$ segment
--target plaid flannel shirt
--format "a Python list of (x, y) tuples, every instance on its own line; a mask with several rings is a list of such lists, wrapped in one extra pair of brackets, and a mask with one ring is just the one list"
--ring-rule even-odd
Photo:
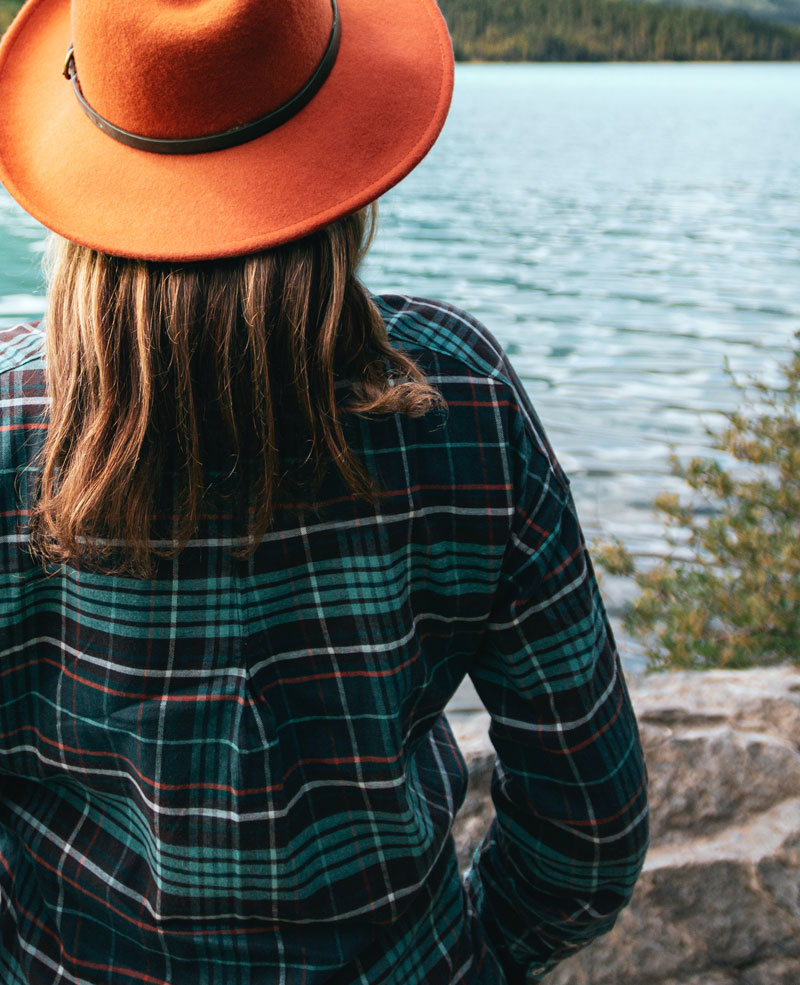
[[(383, 490), (377, 507), (355, 498), (332, 469), (314, 512), (283, 510), (253, 557), (232, 557), (231, 515), (206, 516), (189, 546), (176, 560), (160, 560), (152, 580), (107, 576), (68, 566), (47, 574), (25, 552), (35, 457), (47, 425), (41, 326), (22, 325), (0, 332), (0, 974), (3, 985), (435, 985), (531, 985), (565, 956), (609, 929), (631, 895), (648, 841), (646, 774), (635, 719), (566, 479), (508, 357), (486, 327), (449, 305), (400, 297), (378, 297), (391, 341), (415, 359), (449, 405), (422, 418), (345, 416), (348, 441)], [(466, 674), (491, 714), (490, 737), (497, 754), (491, 788), (496, 814), (465, 875), (458, 872), (451, 828), (468, 786), (466, 766), (443, 711)]]

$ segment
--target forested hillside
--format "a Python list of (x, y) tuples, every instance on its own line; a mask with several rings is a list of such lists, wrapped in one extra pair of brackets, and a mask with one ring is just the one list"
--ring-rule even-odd
[(0, 0), (0, 32), (4, 32), (8, 25), (21, 5), (15, 0)]
[(650, 61), (655, 60), (769, 60), (800, 59), (800, 30), (758, 21), (745, 14), (721, 14), (707, 10), (627, 0), (439, 0), (448, 21), (459, 60), (595, 61), (600, 60)]
[[(684, 7), (682, 0), (496, 0), (438, 0), (452, 32), (458, 60), (602, 61), (607, 60), (645, 61), (664, 60), (800, 60), (800, 29), (753, 19), (746, 14), (722, 14), (710, 10)], [(709, 5), (743, 3), (773, 15), (781, 9), (788, 18), (795, 11), (800, 22), (800, 0), (694, 0)], [(16, 0), (0, 0), (0, 32), (4, 31), (21, 4)]]
[(727, 12), (736, 11), (749, 13), (758, 19), (767, 20), (782, 24), (787, 24), (800, 26), (800, 0), (635, 0), (641, 2), (700, 7), (713, 10)]

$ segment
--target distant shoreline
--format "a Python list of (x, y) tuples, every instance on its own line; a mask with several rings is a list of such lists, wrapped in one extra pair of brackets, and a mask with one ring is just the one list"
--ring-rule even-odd
[(796, 61), (800, 60), (800, 28), (759, 19), (747, 13), (731, 12), (721, 13), (707, 8), (626, 0), (491, 0), (438, 0), (449, 27), (458, 62), (531, 62)]
[(561, 60), (522, 59), (512, 60), (490, 59), (456, 59), (456, 65), (479, 65), (483, 66), (500, 65), (648, 65), (721, 65), (747, 64), (756, 65), (800, 64), (800, 57), (782, 59), (647, 59), (623, 59)]
[[(647, 3), (628, 0), (490, 0), (438, 0), (451, 34), (458, 64), (632, 63), (727, 62), (800, 62), (800, 27), (760, 19), (748, 13), (725, 12), (664, 2)], [(5, 31), (21, 6), (20, 0), (0, 0), (0, 34)]]

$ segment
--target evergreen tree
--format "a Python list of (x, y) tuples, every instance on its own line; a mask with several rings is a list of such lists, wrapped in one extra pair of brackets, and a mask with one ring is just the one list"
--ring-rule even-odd
[(708, 10), (626, 0), (439, 0), (448, 22), (459, 60), (515, 61), (684, 60), (780, 60), (800, 58), (800, 30), (757, 21), (745, 14), (721, 14)]

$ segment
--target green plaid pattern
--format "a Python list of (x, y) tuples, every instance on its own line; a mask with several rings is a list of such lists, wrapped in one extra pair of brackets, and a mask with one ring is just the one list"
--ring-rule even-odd
[[(445, 397), (448, 407), (419, 418), (346, 416), (346, 437), (383, 490), (377, 508), (355, 498), (332, 469), (313, 512), (284, 508), (253, 557), (234, 559), (234, 516), (209, 513), (180, 558), (160, 561), (152, 580), (105, 576), (68, 566), (46, 575), (26, 553), (33, 461), (47, 427), (41, 325), (0, 330), (0, 978), (5, 985), (504, 985), (531, 985), (564, 956), (609, 929), (632, 893), (648, 841), (646, 774), (634, 715), (568, 487), (528, 397), (501, 347), (485, 327), (450, 305), (401, 297), (379, 297), (391, 341), (412, 356)], [(467, 790), (467, 770), (443, 709), (468, 674), (491, 715), (490, 737), (498, 754), (491, 788), (497, 814), (466, 874), (459, 875), (450, 828)]]

